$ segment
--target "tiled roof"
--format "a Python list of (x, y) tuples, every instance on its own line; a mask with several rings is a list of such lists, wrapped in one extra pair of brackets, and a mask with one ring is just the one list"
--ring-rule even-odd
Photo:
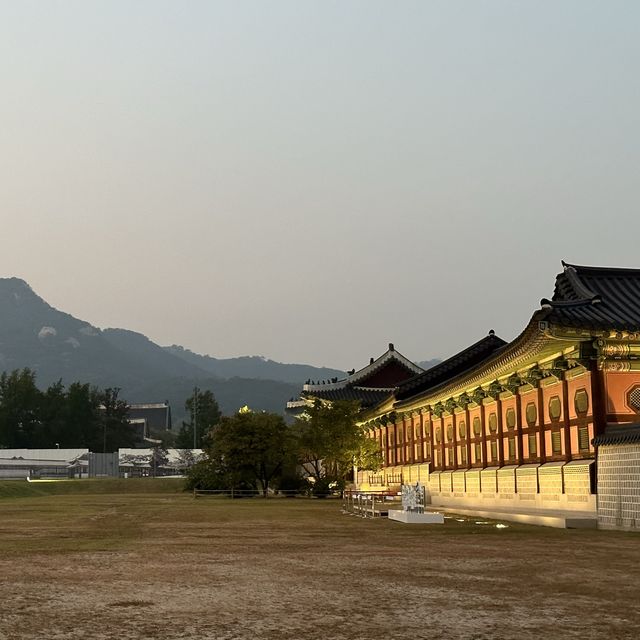
[(640, 442), (640, 423), (632, 423), (634, 424), (612, 425), (607, 426), (605, 433), (596, 436), (593, 440), (594, 446), (630, 444)]
[(413, 378), (399, 385), (395, 395), (397, 401), (409, 398), (424, 392), (476, 366), (493, 355), (508, 344), (491, 330), (488, 335), (469, 347)]
[(362, 408), (370, 407), (380, 402), (392, 394), (394, 388), (380, 388), (376, 389), (356, 386), (350, 386), (337, 389), (332, 389), (320, 390), (311, 392), (303, 391), (303, 396), (331, 401), (337, 401), (346, 400), (359, 401)]
[(640, 331), (640, 269), (633, 269), (577, 266), (562, 262), (565, 270), (557, 276), (554, 294), (552, 300), (542, 299), (541, 306), (548, 311), (546, 319), (558, 325), (589, 329), (606, 329)]
[(366, 382), (382, 369), (393, 364), (398, 366), (406, 371), (406, 379), (422, 372), (424, 370), (396, 351), (393, 344), (389, 344), (389, 348), (383, 355), (376, 359), (371, 361), (368, 365), (357, 371), (352, 372), (350, 376), (341, 380), (336, 380), (324, 383), (308, 383), (304, 385), (303, 391), (309, 392), (309, 395), (317, 396), (319, 392), (325, 393), (329, 391), (338, 390), (357, 385), (362, 387), (371, 388), (379, 388), (373, 385), (367, 385)]

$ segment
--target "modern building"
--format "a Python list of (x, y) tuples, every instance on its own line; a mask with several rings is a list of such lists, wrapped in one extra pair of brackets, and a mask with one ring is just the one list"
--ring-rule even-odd
[(307, 401), (317, 398), (328, 401), (344, 397), (362, 400), (361, 421), (371, 437), (379, 441), (385, 463), (379, 472), (358, 471), (357, 484), (360, 489), (396, 490), (403, 483), (423, 482), (428, 488), (432, 504), (459, 511), (562, 526), (587, 526), (596, 522), (602, 528), (640, 529), (640, 270), (579, 266), (563, 263), (563, 271), (557, 276), (552, 299), (544, 299), (521, 334), (508, 344), (493, 333), (430, 369), (387, 381), (373, 392), (368, 376), (374, 362), (345, 380), (322, 385), (304, 385), (303, 396)]
[(0, 479), (50, 478), (73, 478), (88, 477), (88, 464), (87, 459), (88, 449), (77, 448), (73, 449), (21, 449), (0, 449)]
[(132, 427), (136, 433), (138, 445), (143, 446), (146, 440), (156, 434), (172, 429), (171, 407), (167, 401), (162, 403), (152, 403), (130, 404), (128, 414), (128, 420)]

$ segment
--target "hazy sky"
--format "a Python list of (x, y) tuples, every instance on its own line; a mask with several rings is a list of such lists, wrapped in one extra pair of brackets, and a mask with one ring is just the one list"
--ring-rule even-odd
[(177, 343), (219, 357), (258, 353), (282, 361), (358, 368), (384, 351), (389, 340), (409, 358), (445, 357), (494, 330), (506, 340), (520, 332), (543, 296), (551, 296), (560, 261), (640, 267), (640, 1), (378, 1), (232, 0), (217, 2), (7, 0), (0, 2), (0, 275), (21, 277), (54, 306), (101, 327), (125, 327), (142, 332), (161, 344)]

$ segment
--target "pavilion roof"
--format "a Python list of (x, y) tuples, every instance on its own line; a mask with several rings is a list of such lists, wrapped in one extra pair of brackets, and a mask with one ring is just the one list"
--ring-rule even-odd
[(392, 394), (398, 384), (423, 372), (422, 368), (412, 362), (395, 349), (394, 345), (390, 343), (388, 350), (377, 359), (372, 359), (368, 365), (357, 371), (352, 371), (348, 377), (341, 380), (334, 379), (327, 382), (317, 383), (309, 382), (303, 386), (302, 396), (312, 398), (319, 398), (332, 401), (341, 400), (356, 400), (360, 402), (362, 407), (372, 406)]
[(328, 382), (316, 383), (306, 383), (302, 390), (316, 396), (316, 392), (326, 392), (355, 386), (374, 389), (389, 389), (395, 388), (395, 383), (390, 388), (388, 384), (382, 386), (372, 381), (385, 369), (393, 367), (399, 370), (400, 377), (405, 380), (425, 371), (395, 350), (394, 346), (391, 342), (387, 351), (377, 359), (372, 359), (368, 365), (357, 371), (353, 371), (348, 377), (341, 380), (332, 380)]
[(563, 262), (563, 272), (556, 277), (555, 291), (552, 300), (542, 299), (541, 304), (543, 309), (547, 311), (546, 319), (558, 325), (589, 329), (608, 329), (634, 331), (640, 331), (640, 269), (579, 266)]

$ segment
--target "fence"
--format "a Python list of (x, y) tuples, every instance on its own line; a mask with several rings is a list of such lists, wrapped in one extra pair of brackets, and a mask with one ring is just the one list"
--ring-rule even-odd
[(397, 493), (391, 492), (357, 491), (345, 491), (343, 497), (343, 512), (350, 514), (368, 518), (384, 517), (388, 516), (389, 503), (397, 502)]
[(90, 452), (88, 455), (88, 474), (90, 478), (101, 477), (119, 477), (119, 456), (118, 452), (108, 453), (96, 453)]
[(233, 499), (238, 498), (297, 498), (301, 497), (306, 498), (312, 497), (308, 493), (295, 490), (280, 490), (276, 492), (270, 491), (265, 495), (261, 491), (250, 489), (231, 489), (211, 490), (193, 489), (193, 495), (194, 499), (201, 497), (228, 497)]

